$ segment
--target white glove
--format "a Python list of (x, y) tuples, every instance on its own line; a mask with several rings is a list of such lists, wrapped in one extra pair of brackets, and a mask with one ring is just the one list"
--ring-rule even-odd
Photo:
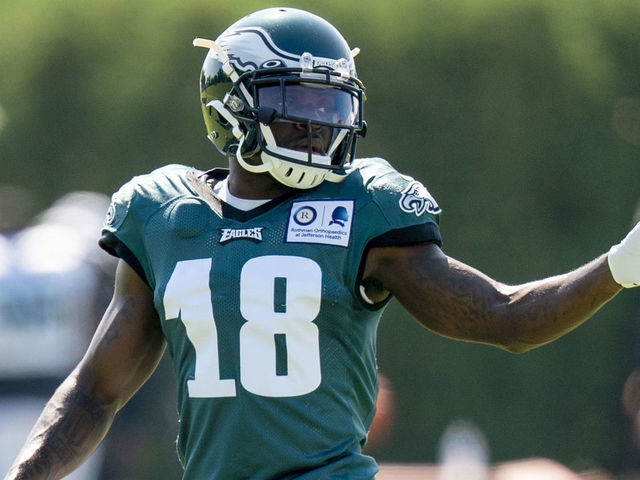
[(610, 270), (615, 281), (623, 287), (628, 288), (640, 286), (640, 221), (621, 242), (610, 249), (608, 257), (608, 262)]

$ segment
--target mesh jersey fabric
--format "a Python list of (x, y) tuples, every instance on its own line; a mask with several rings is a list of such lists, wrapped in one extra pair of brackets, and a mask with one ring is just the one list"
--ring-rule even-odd
[(437, 204), (419, 182), (398, 173), (383, 159), (356, 159), (343, 184), (325, 183), (311, 190), (293, 192), (245, 213), (217, 200), (210, 187), (227, 173), (220, 170), (207, 173), (174, 164), (133, 179), (114, 194), (100, 246), (128, 262), (150, 286), (177, 377), (180, 424), (178, 454), (184, 468), (184, 479), (371, 479), (378, 469), (373, 459), (361, 453), (374, 412), (377, 387), (376, 328), (387, 301), (369, 305), (359, 293), (362, 258), (369, 247), (440, 241)]

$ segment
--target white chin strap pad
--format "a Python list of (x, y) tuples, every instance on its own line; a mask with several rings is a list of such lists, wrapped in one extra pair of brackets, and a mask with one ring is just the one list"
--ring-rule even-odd
[[(263, 163), (271, 175), (281, 183), (292, 188), (305, 189), (313, 188), (326, 180), (336, 183), (342, 182), (346, 178), (345, 174), (335, 172), (330, 169), (308, 165), (304, 165), (291, 161), (287, 161), (263, 151), (261, 157)], [(269, 126), (260, 123), (260, 129), (268, 150), (282, 156), (304, 162), (308, 159), (308, 153), (282, 147), (278, 145)], [(330, 165), (333, 152), (342, 141), (347, 133), (345, 128), (334, 141), (329, 152), (325, 155), (312, 154), (312, 161), (317, 165)]]
[[(235, 158), (242, 168), (253, 173), (261, 173), (268, 172), (281, 183), (292, 188), (305, 189), (313, 188), (326, 180), (336, 183), (342, 182), (346, 178), (346, 174), (334, 172), (328, 169), (308, 166), (282, 160), (263, 151), (260, 155), (261, 164), (250, 164), (242, 156), (242, 148), (246, 139), (238, 120), (227, 110), (222, 102), (218, 100), (213, 100), (206, 105), (212, 107), (232, 125), (232, 133), (238, 140), (238, 146), (236, 151)], [(306, 153), (278, 147), (269, 127), (261, 124), (260, 127), (269, 146), (278, 152), (302, 160), (308, 158)], [(330, 156), (313, 155), (314, 159), (320, 163), (328, 163), (332, 160)], [(340, 142), (344, 138), (344, 134), (337, 138)]]
[(241, 153), (242, 148), (245, 138), (244, 134), (239, 142), (238, 147), (236, 153), (236, 159), (240, 165), (242, 167), (246, 170), (253, 173), (263, 173), (271, 170), (272, 168), (271, 163), (265, 162), (261, 155), (262, 162), (264, 163), (255, 165), (246, 162)]
[(281, 183), (292, 188), (305, 189), (313, 188), (321, 183), (329, 172), (328, 170), (300, 165), (282, 160), (272, 156), (263, 151), (260, 155), (264, 165), (269, 165), (269, 173), (277, 180)]
[(630, 288), (640, 286), (640, 221), (621, 242), (610, 249), (608, 256), (608, 262), (613, 278), (617, 283), (626, 288)]

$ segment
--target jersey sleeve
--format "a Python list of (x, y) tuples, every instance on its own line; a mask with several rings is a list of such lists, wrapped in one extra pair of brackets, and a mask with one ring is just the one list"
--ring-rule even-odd
[(144, 221), (136, 210), (137, 197), (134, 179), (123, 186), (116, 192), (112, 196), (99, 244), (106, 252), (123, 260), (149, 285), (149, 273), (144, 264), (145, 251), (142, 239), (142, 225)]
[(432, 242), (442, 246), (442, 241), (439, 226), (440, 207), (434, 198), (422, 183), (409, 176), (401, 174), (385, 161), (381, 159), (371, 159), (362, 170), (370, 202), (364, 205), (363, 209), (368, 210), (367, 217), (378, 219), (370, 224), (367, 248), (377, 247), (409, 245), (427, 242)]
[(104, 250), (126, 262), (152, 289), (154, 284), (154, 276), (147, 250), (145, 228), (147, 221), (160, 207), (167, 199), (181, 194), (180, 173), (188, 168), (178, 165), (170, 165), (156, 170), (148, 174), (135, 177), (121, 187), (112, 197), (103, 228), (99, 244)]
[(358, 266), (354, 284), (354, 292), (366, 308), (379, 309), (387, 303), (390, 298), (376, 304), (367, 298), (362, 287), (362, 279), (364, 264), (369, 249), (376, 247), (407, 246), (425, 243), (434, 243), (441, 246), (442, 240), (439, 228), (439, 217), (441, 210), (434, 198), (422, 183), (409, 176), (401, 174), (383, 159), (373, 158), (358, 161), (355, 174), (350, 181), (362, 182), (363, 192), (354, 214), (357, 224), (352, 261)]

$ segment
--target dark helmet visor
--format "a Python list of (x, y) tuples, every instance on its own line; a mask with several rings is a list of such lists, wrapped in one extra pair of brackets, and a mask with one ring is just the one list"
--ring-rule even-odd
[(265, 107), (274, 109), (279, 117), (291, 120), (309, 121), (313, 123), (328, 124), (335, 126), (351, 126), (356, 123), (359, 111), (358, 98), (348, 91), (325, 85), (316, 84), (292, 83), (292, 84), (260, 86), (257, 90), (258, 97), (257, 102), (259, 107)]

